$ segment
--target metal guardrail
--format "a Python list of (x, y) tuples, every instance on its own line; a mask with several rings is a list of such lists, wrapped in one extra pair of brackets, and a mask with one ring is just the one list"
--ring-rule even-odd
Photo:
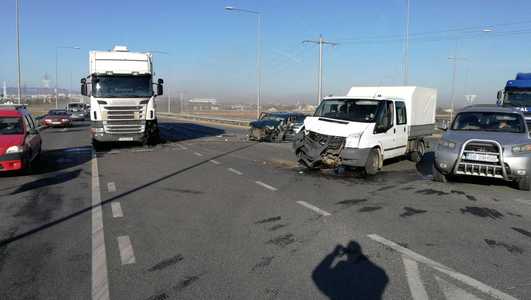
[(215, 123), (245, 127), (249, 127), (249, 125), (250, 121), (246, 120), (241, 120), (229, 119), (217, 117), (210, 117), (200, 116), (188, 114), (182, 114), (162, 112), (161, 112), (156, 113), (160, 116), (172, 117), (181, 119), (201, 121)]

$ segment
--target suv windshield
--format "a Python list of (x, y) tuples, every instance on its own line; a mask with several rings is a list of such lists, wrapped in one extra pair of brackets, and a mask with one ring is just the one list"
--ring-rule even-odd
[(378, 106), (381, 101), (376, 100), (354, 99), (331, 99), (329, 100), (324, 100), (318, 107), (314, 116), (330, 118), (349, 121), (370, 123), (375, 122), (375, 119)]
[(519, 114), (490, 112), (465, 112), (457, 115), (452, 126), (452, 130), (471, 131), (491, 131), (500, 132), (523, 133), (525, 132), (525, 127), (523, 118)]
[(23, 134), (23, 130), (21, 122), (21, 119), (17, 117), (0, 117), (0, 135), (21, 134)]
[(286, 118), (284, 117), (279, 115), (269, 114), (263, 114), (260, 118), (260, 120), (269, 120), (282, 121)]
[(48, 115), (52, 115), (50, 116), (57, 115), (68, 115), (68, 112), (65, 110), (50, 110), (48, 113)]
[(508, 92), (504, 101), (504, 105), (505, 104), (509, 106), (524, 107), (531, 106), (531, 91), (511, 91), (509, 92)]
[(119, 75), (105, 76), (97, 76), (93, 81), (92, 88), (92, 95), (96, 97), (117, 98), (151, 97), (153, 95), (151, 75), (140, 75), (136, 76), (128, 75)]

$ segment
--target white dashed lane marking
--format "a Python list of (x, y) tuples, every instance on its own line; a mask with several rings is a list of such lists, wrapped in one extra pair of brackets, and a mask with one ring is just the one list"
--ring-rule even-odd
[(117, 239), (120, 253), (121, 263), (122, 265), (131, 264), (135, 263), (136, 262), (132, 245), (129, 236), (119, 236)]
[(194, 155), (201, 157), (204, 155), (198, 152), (194, 152)]
[(272, 191), (277, 191), (278, 189), (274, 187), (260, 181), (255, 181), (255, 183), (263, 187)]
[(108, 192), (113, 193), (111, 192), (116, 192), (116, 186), (114, 182), (110, 182), (107, 184)]
[(111, 205), (112, 212), (113, 218), (119, 218), (123, 217), (123, 213), (122, 208), (120, 202), (112, 202)]
[(411, 292), (412, 300), (420, 300), (429, 299), (428, 295), (425, 289), (422, 281), (420, 277), (420, 274), (417, 262), (405, 256), (402, 257), (404, 265), (408, 283)]
[(230, 168), (226, 169), (230, 172), (231, 172), (238, 175), (243, 175), (243, 173), (237, 170), (232, 168)]
[(222, 164), (218, 161), (214, 160), (210, 160), (210, 162), (216, 165)]
[(473, 278), (458, 272), (444, 265), (423, 256), (411, 250), (401, 246), (376, 234), (369, 234), (368, 237), (373, 240), (394, 250), (415, 261), (426, 265), (434, 269), (479, 291), (498, 299), (507, 300), (516, 300), (516, 298), (512, 296), (485, 284)]
[(297, 203), (319, 214), (325, 216), (330, 216), (331, 214), (319, 208), (304, 201), (297, 201)]

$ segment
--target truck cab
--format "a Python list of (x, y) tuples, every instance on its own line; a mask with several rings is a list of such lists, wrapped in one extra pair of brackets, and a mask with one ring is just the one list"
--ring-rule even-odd
[(413, 87), (353, 87), (345, 97), (329, 97), (322, 100), (313, 117), (307, 117), (304, 122), (304, 126), (294, 142), (294, 150), (300, 163), (310, 168), (347, 166), (365, 168), (366, 174), (375, 174), (382, 166), (384, 160), (409, 154), (414, 154), (415, 160), (420, 160), (424, 152), (424, 137), (432, 134), (434, 130), (436, 99), (436, 91), (432, 89)]
[(497, 96), (498, 100), (497, 105), (504, 107), (515, 107), (523, 112), (528, 126), (531, 126), (531, 73), (518, 73), (515, 79), (507, 81), (506, 85), (504, 89), (499, 91)]
[(90, 114), (92, 138), (94, 146), (99, 146), (104, 142), (118, 142), (127, 141), (131, 142), (152, 143), (158, 140), (159, 131), (157, 120), (155, 97), (163, 94), (163, 79), (158, 79), (157, 83), (153, 82), (152, 54), (148, 53), (141, 53), (129, 52), (126, 46), (115, 46), (112, 51), (91, 51), (89, 55), (90, 73), (86, 78), (81, 79), (81, 94), (90, 97)]

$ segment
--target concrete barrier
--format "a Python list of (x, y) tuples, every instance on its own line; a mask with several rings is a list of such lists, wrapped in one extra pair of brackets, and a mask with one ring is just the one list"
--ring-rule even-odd
[(218, 117), (209, 117), (186, 114), (171, 113), (163, 112), (158, 112), (157, 115), (163, 117), (180, 118), (178, 119), (192, 120), (206, 122), (222, 124), (229, 125), (244, 127), (249, 127), (250, 121), (246, 120), (240, 120), (230, 119)]

